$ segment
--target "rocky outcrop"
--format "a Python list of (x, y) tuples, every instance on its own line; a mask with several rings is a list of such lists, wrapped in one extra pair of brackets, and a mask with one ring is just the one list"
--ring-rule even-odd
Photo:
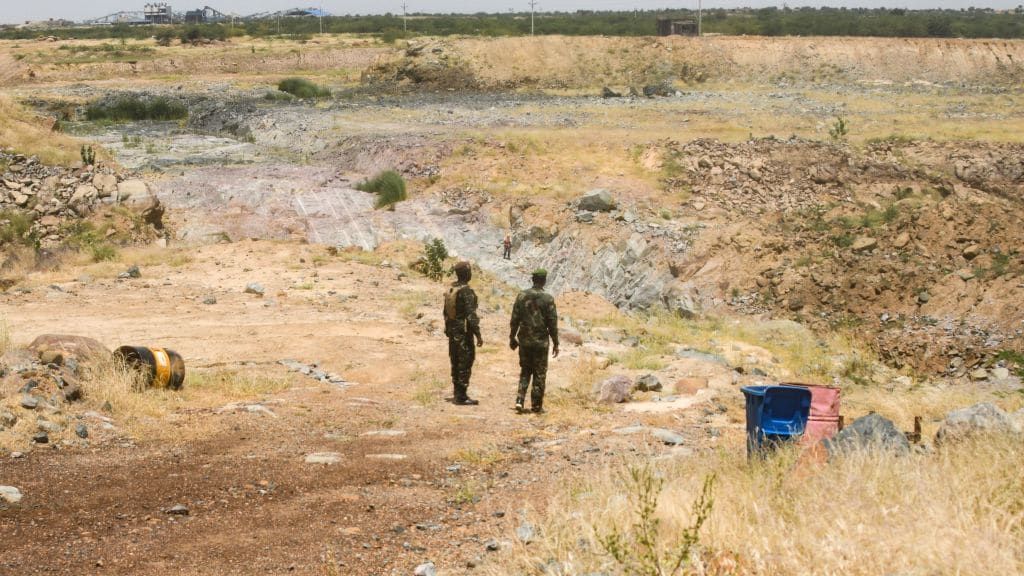
[(936, 445), (949, 444), (982, 434), (1005, 434), (1022, 432), (1014, 418), (996, 406), (990, 403), (981, 403), (969, 407), (950, 412), (946, 417), (936, 434), (935, 441)]
[(126, 202), (135, 207), (145, 221), (158, 228), (162, 227), (163, 210), (158, 199), (150, 193), (145, 182), (106, 166), (88, 166), (76, 169), (45, 165), (36, 158), (10, 153), (0, 152), (0, 166), (7, 166), (0, 176), (0, 211), (21, 213), (33, 222), (28, 233), (37, 240), (42, 248), (57, 247), (74, 228), (70, 223), (90, 216), (99, 206)]

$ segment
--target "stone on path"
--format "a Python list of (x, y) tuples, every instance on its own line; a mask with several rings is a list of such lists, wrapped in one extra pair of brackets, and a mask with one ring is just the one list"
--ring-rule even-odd
[(414, 576), (436, 576), (437, 572), (435, 566), (433, 562), (426, 562), (428, 563), (421, 564), (416, 567), (413, 572)]
[(385, 430), (378, 430), (368, 431), (360, 434), (361, 437), (398, 437), (406, 435), (406, 431), (402, 430), (387, 429)]
[(642, 392), (649, 391), (662, 391), (662, 385), (659, 379), (653, 374), (646, 374), (637, 379), (635, 389)]
[(628, 377), (621, 375), (617, 375), (609, 378), (600, 383), (598, 388), (597, 401), (603, 403), (622, 403), (629, 399), (632, 386), (632, 381)]
[(168, 509), (164, 512), (169, 515), (174, 515), (187, 516), (191, 513), (189, 509), (186, 505), (178, 504)]
[(397, 461), (406, 459), (408, 456), (404, 454), (388, 453), (383, 453), (381, 454), (367, 454), (366, 458), (372, 459), (383, 460), (388, 460)]
[(625, 427), (614, 429), (613, 432), (620, 435), (631, 435), (643, 433), (648, 433), (657, 439), (668, 445), (682, 445), (685, 441), (684, 437), (673, 431), (664, 428), (652, 427), (640, 425)]
[(11, 486), (0, 486), (0, 500), (1, 500), (10, 504), (17, 504), (22, 498), (22, 494), (18, 488)]
[(334, 452), (320, 452), (316, 453), (312, 453), (305, 456), (305, 463), (310, 464), (321, 464), (330, 465), (338, 463), (341, 461), (341, 454)]

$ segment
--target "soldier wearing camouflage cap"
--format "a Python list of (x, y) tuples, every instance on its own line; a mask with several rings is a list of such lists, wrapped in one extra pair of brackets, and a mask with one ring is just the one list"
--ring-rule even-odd
[(472, 276), (470, 263), (463, 261), (455, 265), (454, 269), (457, 279), (451, 286), (446, 295), (444, 305), (445, 333), (449, 340), (449, 354), (451, 366), (451, 375), (454, 391), (454, 403), (460, 405), (475, 405), (480, 402), (469, 397), (467, 391), (475, 358), (475, 348), (483, 345), (477, 313), (478, 301), (474, 291), (468, 284)]
[(535, 413), (543, 413), (543, 402), (548, 361), (549, 341), (552, 345), (552, 357), (557, 357), (559, 353), (559, 346), (556, 305), (553, 297), (544, 291), (547, 277), (547, 270), (539, 269), (532, 273), (533, 286), (518, 295), (514, 304), (511, 321), (510, 348), (514, 350), (519, 349), (520, 364), (521, 370), (516, 405), (517, 413), (524, 410), (525, 397), (532, 381), (531, 400), (531, 410)]

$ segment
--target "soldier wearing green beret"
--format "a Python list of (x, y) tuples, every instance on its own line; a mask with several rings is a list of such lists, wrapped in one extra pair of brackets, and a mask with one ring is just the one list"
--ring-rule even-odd
[(511, 322), (510, 347), (513, 350), (519, 349), (520, 366), (521, 370), (516, 405), (517, 413), (524, 410), (525, 397), (532, 380), (531, 401), (531, 410), (535, 413), (543, 413), (543, 402), (548, 361), (549, 341), (552, 345), (552, 357), (557, 357), (559, 353), (559, 346), (556, 305), (553, 297), (544, 291), (547, 277), (547, 270), (539, 269), (533, 272), (532, 277), (533, 286), (518, 295), (513, 308)]
[(468, 388), (475, 356), (475, 348), (483, 345), (477, 312), (478, 302), (475, 292), (468, 284), (472, 276), (470, 263), (463, 261), (455, 265), (454, 269), (457, 279), (451, 286), (446, 295), (444, 305), (445, 333), (449, 340), (449, 354), (451, 366), (451, 375), (454, 391), (454, 403), (460, 405), (477, 405), (478, 401), (468, 396)]

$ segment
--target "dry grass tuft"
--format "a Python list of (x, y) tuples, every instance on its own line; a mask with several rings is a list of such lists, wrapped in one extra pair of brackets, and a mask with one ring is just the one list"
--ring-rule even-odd
[[(664, 486), (655, 513), (660, 525), (654, 537), (660, 546), (670, 544), (693, 521), (692, 506), (702, 492), (703, 480), (713, 474), (716, 479), (714, 507), (702, 531), (692, 566), (686, 573), (701, 574), (1014, 574), (1024, 571), (1024, 476), (1020, 475), (1024, 446), (1017, 437), (990, 437), (928, 454), (897, 456), (875, 453), (859, 453), (825, 464), (801, 464), (796, 451), (785, 452), (763, 462), (749, 463), (741, 450), (672, 462), (657, 469)], [(612, 560), (602, 552), (600, 538), (613, 527), (630, 526), (636, 515), (618, 474), (610, 472), (605, 477), (581, 482), (556, 498), (541, 521), (541, 540), (499, 558), (487, 574), (530, 573), (553, 558), (560, 560), (565, 574), (614, 573)]]
[(202, 417), (205, 413), (233, 402), (259, 400), (286, 389), (290, 384), (288, 380), (259, 373), (238, 372), (222, 370), (194, 370), (188, 372), (183, 389), (179, 391), (146, 388), (140, 375), (121, 362), (112, 358), (90, 364), (83, 379), (84, 402), (87, 408), (105, 412), (113, 418), (118, 429), (137, 439), (155, 440), (201, 436), (216, 424)]
[(3, 356), (11, 348), (11, 332), (7, 320), (5, 316), (0, 316), (0, 356)]
[(70, 166), (80, 160), (80, 143), (72, 138), (53, 131), (51, 121), (34, 115), (9, 97), (0, 95), (0, 142), (6, 147), (27, 155), (37, 155), (42, 163)]

